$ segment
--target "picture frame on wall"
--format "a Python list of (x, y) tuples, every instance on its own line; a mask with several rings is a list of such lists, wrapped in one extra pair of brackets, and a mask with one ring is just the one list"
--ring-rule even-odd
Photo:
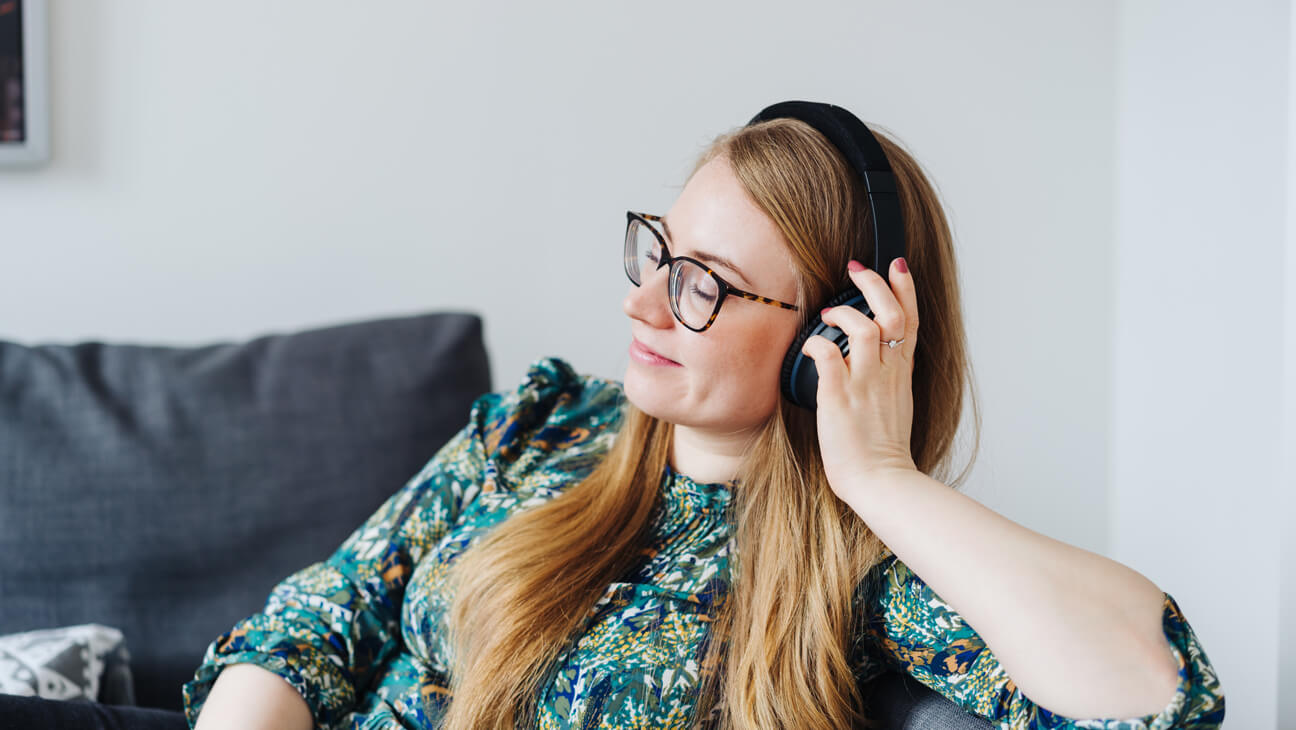
[(49, 157), (48, 20), (47, 0), (0, 0), (0, 166), (32, 165), (46, 162)]

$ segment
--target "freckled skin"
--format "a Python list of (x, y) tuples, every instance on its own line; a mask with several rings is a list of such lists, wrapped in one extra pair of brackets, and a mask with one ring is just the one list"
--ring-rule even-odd
[[(708, 462), (708, 471), (732, 460), (732, 446), (771, 416), (780, 399), (778, 376), (784, 356), (796, 333), (798, 313), (733, 296), (727, 297), (714, 324), (702, 333), (691, 331), (673, 317), (666, 294), (667, 267), (646, 273), (641, 287), (631, 285), (622, 306), (630, 321), (630, 334), (654, 351), (683, 365), (678, 367), (648, 365), (631, 358), (624, 378), (625, 396), (642, 411), (677, 425), (676, 441), (701, 451), (726, 452), (715, 459), (694, 460), (695, 465)], [(749, 278), (747, 282), (719, 265), (715, 271), (734, 285), (763, 296), (789, 302), (796, 301), (796, 282), (787, 243), (775, 224), (747, 196), (725, 159), (716, 157), (693, 175), (666, 216), (675, 239), (668, 242), (672, 255), (692, 255), (697, 251), (719, 254), (733, 260)]]

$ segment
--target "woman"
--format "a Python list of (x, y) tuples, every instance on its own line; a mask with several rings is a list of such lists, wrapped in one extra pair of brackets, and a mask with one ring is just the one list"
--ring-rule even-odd
[[(1128, 567), (1025, 529), (955, 491), (968, 470), (948, 479), (969, 370), (951, 237), (936, 195), (913, 158), (876, 132), (894, 174), (905, 225), (906, 257), (891, 262), (887, 279), (857, 262), (873, 260), (864, 185), (827, 138), (798, 118), (774, 118), (721, 135), (704, 152), (667, 216), (628, 215), (625, 268), (633, 283), (623, 303), (632, 339), (624, 384), (576, 374), (562, 359), (539, 359), (516, 389), (480, 397), (465, 428), (330, 557), (277, 585), (265, 609), (218, 638), (184, 691), (187, 719), (199, 728), (269, 726), (503, 728), (612, 727), (841, 728), (870, 722), (860, 687), (888, 669), (900, 669), (968, 710), (1009, 727), (1218, 727), (1225, 700), (1210, 663), (1173, 599)], [(799, 330), (817, 316), (849, 335), (851, 357), (819, 335), (800, 346), (818, 370), (817, 411), (803, 410), (780, 395), (780, 367)], [(818, 308), (843, 287), (859, 288), (876, 317), (846, 306)]]

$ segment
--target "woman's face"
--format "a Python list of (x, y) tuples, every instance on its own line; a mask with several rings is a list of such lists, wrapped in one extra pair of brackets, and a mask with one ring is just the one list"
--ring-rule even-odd
[[(689, 330), (672, 315), (667, 294), (668, 266), (644, 273), (641, 287), (631, 284), (622, 306), (629, 318), (632, 341), (624, 385), (626, 397), (643, 412), (675, 424), (727, 432), (745, 431), (762, 424), (779, 404), (779, 372), (786, 352), (796, 333), (799, 313), (732, 295), (726, 298), (712, 326), (701, 333)], [(724, 280), (743, 290), (785, 302), (796, 302), (796, 282), (788, 249), (780, 230), (748, 197), (724, 157), (715, 158), (696, 171), (666, 215), (667, 245), (672, 256), (689, 256), (709, 264)], [(673, 362), (669, 364), (646, 362), (637, 351), (639, 345)], [(737, 269), (717, 260), (728, 259)]]

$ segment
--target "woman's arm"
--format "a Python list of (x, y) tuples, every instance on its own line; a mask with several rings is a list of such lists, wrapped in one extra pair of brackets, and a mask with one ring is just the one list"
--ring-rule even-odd
[[(904, 564), (939, 598), (928, 603), (948, 603), (976, 636), (998, 660), (995, 667), (1010, 676), (994, 683), (1006, 691), (1013, 684), (1033, 704), (1072, 718), (1125, 718), (1185, 714), (1184, 695), (1197, 695), (1203, 726), (1217, 725), (1223, 714), (1223, 695), (1202, 651), (1184, 658), (1170, 642), (1190, 638), (1170, 598), (1143, 575), (1119, 563), (1029, 530), (917, 470), (911, 452), (914, 400), (912, 380), (920, 325), (914, 277), (902, 258), (892, 260), (888, 279), (852, 260), (848, 272), (876, 315), (872, 318), (849, 306), (826, 308), (820, 318), (849, 336), (849, 361), (832, 341), (818, 334), (806, 339), (801, 352), (812, 358), (819, 373), (816, 416), (817, 433), (826, 476), (834, 493), (853, 509)], [(959, 668), (958, 646), (939, 646), (946, 674)], [(924, 655), (892, 658), (918, 665), (935, 658)], [(886, 620), (905, 626), (904, 608)], [(942, 632), (949, 626), (939, 622), (918, 632)]]
[(1024, 695), (1055, 713), (1076, 718), (1125, 718), (1159, 713), (1172, 701), (1178, 682), (1178, 666), (1162, 628), (1164, 593), (1146, 577), (1120, 563), (1029, 530), (917, 470), (895, 469), (865, 474), (838, 493), (902, 562), (963, 616), (985, 642)]
[(195, 725), (195, 730), (312, 730), (314, 722), (306, 702), (296, 690), (279, 676), (254, 664), (234, 664), (223, 669), (209, 694)]

